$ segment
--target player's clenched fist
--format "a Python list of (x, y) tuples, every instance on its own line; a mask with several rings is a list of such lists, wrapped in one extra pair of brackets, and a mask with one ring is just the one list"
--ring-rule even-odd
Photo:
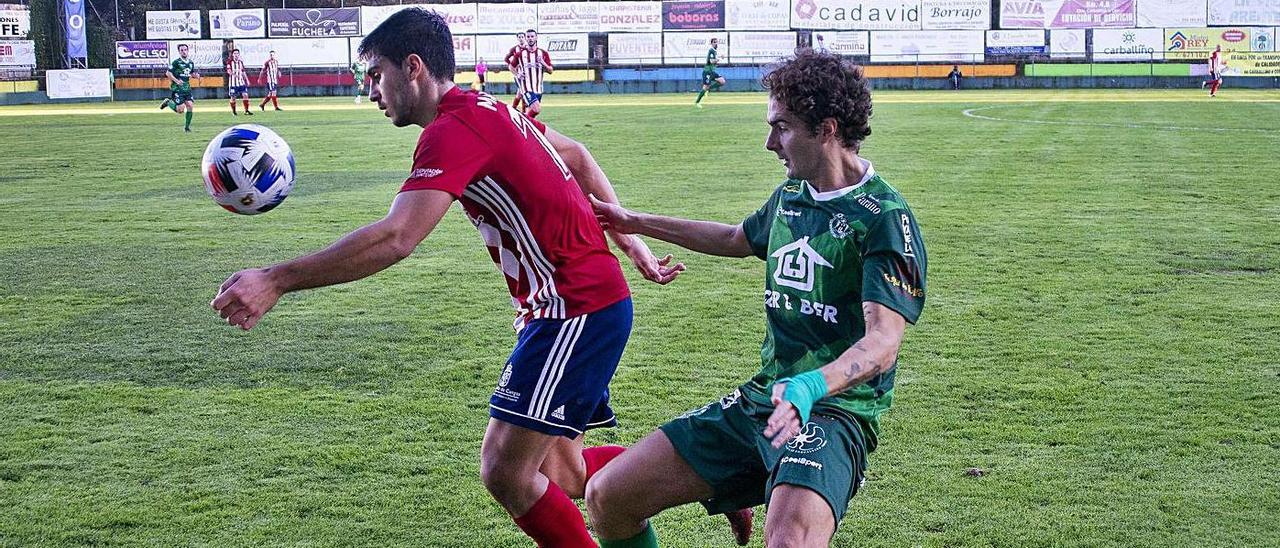
[(230, 325), (238, 326), (245, 330), (249, 330), (277, 303), (283, 292), (274, 281), (267, 269), (251, 269), (239, 272), (231, 276), (220, 286), (218, 294), (210, 304)]

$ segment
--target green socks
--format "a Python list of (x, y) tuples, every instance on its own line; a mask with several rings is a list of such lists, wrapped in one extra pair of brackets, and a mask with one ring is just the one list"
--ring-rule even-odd
[(706, 89), (702, 89), (699, 93), (695, 101), (695, 104), (700, 103), (704, 96), (706, 95), (707, 91)]
[(658, 548), (657, 537), (651, 524), (646, 524), (645, 529), (637, 535), (627, 539), (619, 540), (601, 540), (601, 548)]
[(185, 122), (184, 129), (189, 129), (190, 127), (193, 116), (193, 111), (187, 110), (185, 113)]

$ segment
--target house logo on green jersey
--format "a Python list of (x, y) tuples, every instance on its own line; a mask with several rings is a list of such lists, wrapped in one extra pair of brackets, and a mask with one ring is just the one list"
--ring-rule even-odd
[(779, 285), (796, 289), (807, 292), (813, 289), (815, 267), (821, 266), (830, 268), (834, 267), (808, 244), (809, 237), (807, 236), (778, 249), (772, 255), (777, 261), (777, 265), (773, 274), (774, 281)]

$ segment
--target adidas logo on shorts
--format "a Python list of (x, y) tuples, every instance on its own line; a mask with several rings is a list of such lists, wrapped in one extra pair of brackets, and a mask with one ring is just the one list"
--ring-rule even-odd
[(565, 420), (564, 410), (565, 411), (563, 404), (552, 411), (551, 416), (556, 419), (561, 420)]

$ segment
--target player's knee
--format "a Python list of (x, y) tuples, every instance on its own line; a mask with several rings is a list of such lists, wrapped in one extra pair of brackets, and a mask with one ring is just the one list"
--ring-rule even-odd
[(507, 500), (520, 490), (524, 482), (513, 471), (512, 467), (505, 466), (497, 459), (483, 458), (481, 465), (481, 480), (488, 491), (499, 501)]
[(822, 527), (817, 527), (802, 520), (778, 520), (785, 522), (777, 526), (767, 527), (766, 536), (766, 547), (771, 548), (808, 548), (829, 546), (830, 536)]
[(593, 522), (615, 517), (619, 510), (625, 509), (625, 505), (620, 505), (619, 501), (624, 497), (621, 491), (622, 484), (611, 477), (609, 470), (605, 469), (592, 476), (587, 482), (585, 488), (586, 505)]

